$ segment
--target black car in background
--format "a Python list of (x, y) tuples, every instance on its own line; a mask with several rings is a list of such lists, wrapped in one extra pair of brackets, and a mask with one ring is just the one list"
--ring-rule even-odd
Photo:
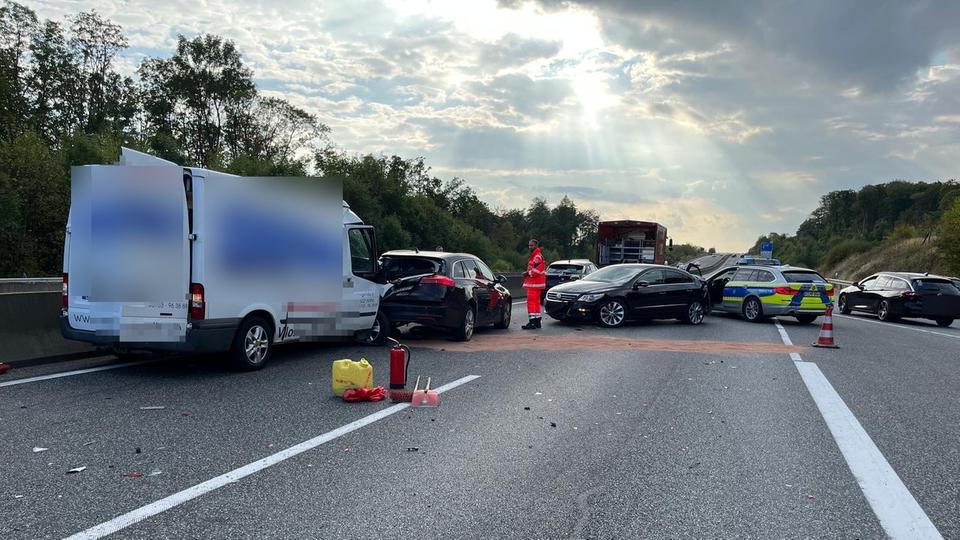
[(840, 292), (837, 302), (837, 308), (840, 313), (847, 314), (856, 311), (875, 313), (882, 321), (893, 321), (899, 318), (921, 318), (934, 320), (940, 327), (949, 327), (960, 315), (960, 290), (949, 278), (917, 273), (882, 272), (870, 276), (855, 284), (845, 288)]
[(592, 272), (597, 270), (597, 265), (586, 259), (571, 259), (552, 262), (546, 269), (546, 284), (545, 289), (547, 290), (559, 284), (577, 280)]
[(604, 327), (618, 327), (628, 320), (641, 319), (675, 318), (690, 324), (701, 324), (709, 308), (709, 296), (704, 282), (698, 278), (678, 269), (662, 265), (642, 264), (618, 264), (602, 268), (580, 280), (558, 285), (547, 293), (545, 308), (548, 315), (559, 321), (575, 320), (597, 322)]
[(470, 340), (476, 327), (490, 325), (504, 329), (510, 325), (512, 312), (512, 299), (508, 290), (502, 285), (507, 279), (503, 276), (495, 276), (486, 264), (472, 254), (399, 250), (384, 253), (380, 259), (381, 280), (387, 284), (374, 327), (368, 342), (381, 343), (394, 332), (397, 327), (409, 323), (417, 323), (426, 327), (452, 332), (455, 338), (463, 341)]

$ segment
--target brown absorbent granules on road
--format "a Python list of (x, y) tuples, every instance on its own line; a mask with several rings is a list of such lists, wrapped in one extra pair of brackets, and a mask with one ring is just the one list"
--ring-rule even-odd
[(647, 350), (692, 353), (737, 355), (741, 354), (776, 353), (785, 354), (802, 351), (801, 347), (765, 342), (744, 342), (704, 341), (661, 339), (637, 339), (589, 334), (538, 336), (532, 336), (528, 332), (494, 335), (474, 335), (470, 342), (458, 342), (430, 340), (408, 342), (409, 346), (454, 352), (509, 351), (515, 350), (562, 351), (575, 349), (607, 351), (612, 350)]

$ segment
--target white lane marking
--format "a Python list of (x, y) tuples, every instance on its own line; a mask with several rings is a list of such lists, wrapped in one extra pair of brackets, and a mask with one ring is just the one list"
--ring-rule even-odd
[(109, 370), (116, 369), (155, 362), (159, 360), (149, 360), (109, 365), (57, 373), (14, 380), (0, 383), (0, 387), (12, 386), (72, 376)]
[[(65, 540), (81, 540), (98, 539), (121, 530), (145, 519), (163, 512), (207, 493), (234, 482), (347, 434), (408, 408), (410, 404), (403, 403), (392, 406), (276, 453), (141, 507), (71, 536)], [(479, 375), (468, 375), (437, 388), (437, 392), (442, 393), (477, 379)]]
[[(851, 411), (815, 363), (802, 361), (798, 353), (790, 353), (794, 363), (864, 495), (888, 536), (893, 539), (943, 539), (939, 532)], [(785, 330), (777, 320), (776, 324), (786, 345), (791, 345)]]
[[(783, 342), (785, 345), (792, 346), (793, 344), (785, 329), (778, 320), (774, 319), (775, 324)], [(795, 352), (791, 354), (796, 354)]]
[(898, 328), (942, 336), (956, 339), (960, 339), (960, 334), (949, 334), (925, 329), (902, 325), (859, 317), (856, 317), (848, 315), (836, 314), (833, 315), (836, 317), (868, 323)]

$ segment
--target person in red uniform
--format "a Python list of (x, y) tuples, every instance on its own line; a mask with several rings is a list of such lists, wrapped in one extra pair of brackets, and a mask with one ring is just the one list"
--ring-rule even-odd
[(527, 330), (541, 328), (541, 294), (545, 287), (546, 281), (546, 264), (536, 239), (530, 239), (528, 246), (531, 252), (526, 271), (524, 275), (523, 287), (527, 290), (527, 309), (529, 317), (529, 323), (521, 327)]

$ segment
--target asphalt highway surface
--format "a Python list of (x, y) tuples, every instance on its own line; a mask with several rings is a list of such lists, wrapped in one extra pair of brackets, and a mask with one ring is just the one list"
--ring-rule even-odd
[(388, 383), (387, 349), (349, 344), (304, 344), (281, 347), (264, 371), (236, 374), (214, 357), (170, 358), (123, 365), (112, 356), (18, 369), (0, 377), (0, 538), (310, 538), (960, 538), (960, 368), (960, 322), (945, 330), (927, 322), (882, 323), (868, 316), (833, 317), (838, 349), (813, 348), (820, 324), (801, 325), (789, 317), (756, 325), (716, 313), (696, 328), (669, 321), (633, 324), (614, 330), (545, 321), (540, 332), (520, 330), (526, 314), (519, 302), (509, 330), (480, 329), (468, 345), (416, 334), (401, 339), (412, 347), (411, 376), (429, 376), (443, 390), (439, 408), (414, 408), (389, 402), (347, 404), (331, 394), (331, 360), (364, 357), (373, 362), (375, 384)]

